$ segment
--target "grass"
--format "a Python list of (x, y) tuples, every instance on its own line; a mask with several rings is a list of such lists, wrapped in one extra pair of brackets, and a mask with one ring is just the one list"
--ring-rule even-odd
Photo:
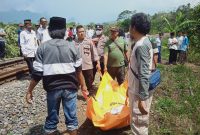
[[(195, 69), (186, 65), (158, 65), (158, 67), (161, 71), (162, 77), (162, 82), (154, 94), (154, 100), (152, 104), (152, 111), (153, 115), (150, 118), (150, 134), (153, 135), (200, 135), (200, 67), (195, 65)], [(162, 55), (163, 59), (167, 59), (167, 54), (165, 51)]]

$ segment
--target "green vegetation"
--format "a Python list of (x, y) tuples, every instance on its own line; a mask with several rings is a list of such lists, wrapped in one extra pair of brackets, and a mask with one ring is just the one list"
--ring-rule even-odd
[(159, 65), (162, 75), (162, 82), (156, 91), (154, 95), (154, 101), (152, 105), (153, 114), (150, 119), (150, 134), (155, 135), (159, 134), (180, 135), (185, 135), (185, 134), (189, 135), (200, 134), (200, 105), (200, 67), (190, 64), (185, 65), (170, 66), (166, 65)]
[[(198, 63), (199, 65), (200, 53), (199, 55), (200, 47), (200, 13), (200, 4), (199, 4), (192, 8), (189, 3), (188, 5), (183, 5), (178, 8), (177, 10), (169, 12), (163, 12), (155, 13), (155, 14), (151, 16), (149, 15), (150, 18), (152, 23), (151, 34), (157, 34), (161, 32), (167, 33), (172, 31), (176, 32), (179, 31), (183, 31), (187, 32), (190, 40), (190, 47), (188, 56), (188, 60), (189, 62)], [(14, 57), (18, 56), (17, 37), (16, 39), (17, 34), (16, 31), (17, 25), (15, 24), (11, 24), (7, 25), (7, 24), (0, 23), (0, 28), (4, 28), (8, 29), (6, 31), (9, 36), (6, 37), (7, 43), (6, 47), (7, 51), (6, 57)], [(130, 19), (132, 15), (136, 13), (136, 11), (124, 10), (119, 14), (115, 22), (104, 23), (104, 35), (108, 35), (109, 31), (109, 27), (112, 25), (117, 25), (121, 28), (126, 32), (128, 31), (130, 23)], [(167, 58), (168, 52), (167, 47), (165, 44), (163, 50), (165, 55), (164, 54), (164, 58)], [(77, 23), (74, 22), (69, 22), (66, 26), (70, 27)], [(90, 23), (90, 25), (94, 27), (95, 23)], [(11, 28), (8, 27), (10, 26)]]
[[(174, 66), (162, 65), (157, 65), (161, 69), (162, 77), (162, 82), (156, 91), (154, 95), (154, 101), (152, 105), (152, 113), (150, 123), (150, 134), (155, 135), (160, 135), (164, 134), (169, 135), (196, 135), (200, 134), (200, 67), (195, 65), (186, 63), (186, 65), (178, 65)], [(200, 63), (200, 4), (192, 8), (191, 8), (189, 4), (180, 6), (176, 11), (166, 12), (157, 13), (152, 16), (150, 16), (152, 24), (151, 34), (156, 34), (160, 32), (164, 32), (167, 33), (173, 31), (187, 31), (190, 41), (190, 46), (188, 56), (188, 61), (192, 63)], [(15, 24), (11, 25), (12, 24), (7, 25), (0, 22), (0, 28), (4, 28), (7, 34), (6, 39), (6, 57), (15, 57), (19, 55), (19, 49), (17, 43), (17, 27)], [(106, 35), (108, 35), (110, 26), (115, 24), (121, 27), (124, 31), (128, 30), (130, 22), (130, 17), (137, 12), (126, 10), (119, 14), (116, 22), (108, 23), (104, 23), (104, 31)], [(167, 37), (163, 38), (162, 56), (163, 60), (168, 60), (169, 55), (169, 51), (167, 45)], [(67, 24), (67, 26), (73, 26), (76, 22), (72, 22)], [(89, 24), (94, 26), (94, 23)]]
[(6, 25), (4, 29), (7, 35), (6, 36), (6, 56), (7, 58), (19, 56), (19, 49), (17, 41), (18, 38), (16, 32), (17, 32), (17, 28), (15, 26), (11, 25)]
[[(187, 32), (190, 42), (190, 47), (188, 56), (188, 60), (189, 62), (198, 63), (199, 65), (200, 53), (199, 55), (200, 49), (200, 13), (200, 4), (199, 4), (192, 8), (189, 3), (188, 5), (183, 5), (178, 8), (177, 10), (169, 12), (165, 12), (155, 13), (154, 15), (150, 16), (152, 25), (151, 32), (149, 32), (153, 35), (157, 34), (161, 32), (166, 33), (173, 32), (177, 33), (179, 31)], [(118, 25), (126, 31), (127, 31), (128, 28), (130, 23), (130, 15), (136, 13), (136, 11), (130, 11), (126, 10), (119, 14), (117, 21), (118, 21)], [(167, 50), (166, 45), (164, 45), (164, 54), (166, 54)], [(163, 56), (166, 57), (166, 55)]]

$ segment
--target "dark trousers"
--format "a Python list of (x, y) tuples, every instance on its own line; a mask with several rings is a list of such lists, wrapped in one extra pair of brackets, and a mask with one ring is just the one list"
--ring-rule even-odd
[(4, 58), (5, 56), (5, 42), (4, 41), (0, 41), (0, 58)]
[(159, 49), (158, 56), (158, 63), (161, 63), (161, 46), (158, 46), (158, 51)]
[(170, 49), (169, 62), (169, 64), (176, 64), (177, 58), (177, 50), (171, 49)]
[(88, 69), (90, 70), (84, 70), (82, 71), (85, 81), (87, 88), (90, 94), (94, 94), (94, 90), (92, 85), (93, 81), (93, 77), (94, 79), (93, 74), (93, 69)]
[[(94, 77), (93, 81), (94, 81), (97, 70), (96, 68), (97, 62), (93, 62), (93, 68), (94, 66), (93, 71), (93, 77)], [(104, 63), (102, 62), (100, 62), (101, 72), (103, 76), (104, 73)]]
[(182, 51), (178, 50), (177, 51), (177, 62), (180, 62), (180, 52)]
[(121, 66), (123, 67), (108, 67), (108, 72), (111, 76), (113, 79), (117, 78), (117, 81), (120, 86), (124, 81), (125, 79), (125, 66)]
[(187, 58), (187, 56), (186, 51), (180, 51), (180, 63), (183, 64), (186, 62)]
[(19, 54), (22, 58), (23, 54), (20, 46), (19, 48), (20, 54)]
[(26, 62), (29, 69), (29, 73), (32, 74), (33, 70), (33, 63), (35, 59), (34, 57), (26, 57), (28, 58), (24, 58)]

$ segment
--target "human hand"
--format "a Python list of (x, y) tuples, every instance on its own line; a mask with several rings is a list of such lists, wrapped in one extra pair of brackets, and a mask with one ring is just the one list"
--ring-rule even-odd
[(107, 72), (107, 67), (104, 67), (104, 72)]
[(97, 71), (101, 71), (101, 69), (100, 64), (97, 64), (96, 67)]
[(140, 111), (142, 114), (143, 115), (147, 115), (148, 113), (145, 108), (146, 108), (145, 102), (140, 100), (139, 99), (138, 106), (138, 107)]
[(33, 98), (33, 96), (32, 91), (27, 91), (26, 96), (26, 101), (28, 104), (32, 104)]
[(81, 89), (82, 94), (85, 99), (87, 99), (89, 94), (89, 93), (86, 86), (82, 86)]

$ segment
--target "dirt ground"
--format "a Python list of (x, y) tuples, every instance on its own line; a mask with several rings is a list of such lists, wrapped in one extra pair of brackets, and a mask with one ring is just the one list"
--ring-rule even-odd
[[(82, 96), (81, 92), (79, 90), (78, 97), (78, 113), (79, 127), (80, 125), (78, 132), (79, 135), (130, 135), (131, 133), (130, 127), (126, 127), (121, 129), (117, 129), (106, 131), (102, 131), (100, 128), (94, 127), (92, 121), (86, 118), (86, 109), (87, 103), (86, 101)], [(100, 82), (98, 75), (96, 75), (95, 83), (96, 89), (97, 89)], [(66, 132), (64, 135), (68, 135)]]
[[(77, 103), (77, 115), (79, 123), (79, 127), (78, 132), (79, 135), (130, 135), (131, 133), (130, 127), (124, 127), (126, 128), (112, 130), (106, 131), (102, 131), (100, 128), (94, 127), (91, 120), (87, 119), (86, 115), (86, 111), (87, 103), (85, 99), (83, 97), (80, 90), (79, 90), (78, 94)], [(38, 123), (31, 127), (26, 135), (39, 135), (44, 134), (43, 127), (43, 121), (42, 123), (41, 121), (39, 125)], [(65, 120), (62, 107), (61, 105), (60, 110), (60, 119), (59, 117), (60, 123), (59, 121), (58, 128), (59, 132), (63, 135), (68, 135), (68, 133), (66, 131)], [(95, 80), (95, 86), (98, 87), (100, 81), (98, 77), (98, 75)], [(44, 121), (46, 117), (46, 112), (44, 111), (45, 112), (41, 114), (44, 116), (41, 116), (42, 120)]]

